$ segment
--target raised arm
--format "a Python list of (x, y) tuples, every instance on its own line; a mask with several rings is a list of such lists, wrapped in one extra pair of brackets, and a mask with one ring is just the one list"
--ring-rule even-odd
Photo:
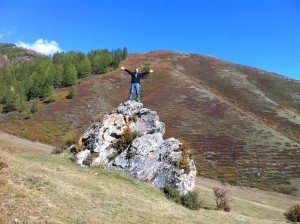
[(141, 77), (143, 77), (143, 76), (153, 72), (153, 70), (150, 70), (150, 71), (142, 73), (141, 72)]
[(135, 73), (131, 71), (122, 66), (121, 69), (124, 70), (131, 75), (133, 75)]

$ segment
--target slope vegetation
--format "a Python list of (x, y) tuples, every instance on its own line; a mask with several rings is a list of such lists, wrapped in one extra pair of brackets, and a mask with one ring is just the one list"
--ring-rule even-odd
[[(228, 213), (214, 210), (207, 210), (193, 211), (168, 200), (161, 192), (149, 184), (140, 182), (125, 176), (121, 172), (104, 170), (100, 168), (81, 168), (69, 160), (66, 155), (49, 155), (53, 147), (32, 142), (2, 133), (0, 133), (0, 159), (2, 166), (0, 166), (0, 223), (276, 223), (284, 223), (283, 212), (293, 203), (299, 202), (299, 198), (275, 193), (269, 193), (252, 189), (230, 187), (231, 194), (233, 199), (232, 206), (232, 212)], [(214, 207), (214, 198), (211, 187), (217, 186), (222, 187), (220, 183), (205, 179), (199, 179), (196, 188), (200, 193), (203, 200), (204, 206)]]
[[(209, 56), (174, 52), (170, 51), (153, 51), (155, 52), (132, 54), (122, 63), (125, 67), (132, 70), (138, 66), (142, 67), (147, 64), (156, 71), (141, 81), (142, 93), (142, 102), (149, 108), (158, 112), (161, 119), (166, 125), (166, 135), (185, 140), (196, 150), (194, 157), (198, 171), (198, 175), (223, 181), (238, 185), (242, 185), (277, 191), (290, 194), (300, 195), (300, 152), (300, 82), (272, 73), (246, 66), (232, 63)], [(40, 105), (40, 110), (30, 120), (23, 120), (15, 113), (0, 116), (0, 128), (10, 133), (31, 139), (51, 143), (55, 145), (61, 143), (64, 135), (71, 135), (75, 132), (81, 134), (92, 122), (113, 109), (121, 102), (126, 101), (129, 88), (130, 78), (123, 70), (117, 70), (110, 73), (87, 78), (77, 85), (77, 96), (71, 100), (63, 99), (69, 89), (63, 89), (57, 92), (57, 99), (54, 103)]]

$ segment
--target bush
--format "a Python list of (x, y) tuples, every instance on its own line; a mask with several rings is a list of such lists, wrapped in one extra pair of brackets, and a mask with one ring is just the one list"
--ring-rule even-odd
[(27, 107), (23, 113), (24, 119), (28, 120), (29, 119), (33, 116), (32, 115), (31, 109), (28, 108)]
[(71, 86), (69, 90), (69, 92), (67, 96), (67, 99), (71, 99), (75, 97), (77, 93), (76, 92), (76, 88), (73, 86)]
[(98, 153), (93, 153), (89, 154), (83, 162), (83, 165), (88, 166), (90, 166), (92, 163), (94, 159), (98, 157)]
[(107, 158), (109, 161), (113, 160), (118, 156), (118, 152), (116, 151), (111, 154), (107, 156)]
[(37, 101), (34, 101), (30, 109), (31, 113), (33, 114), (37, 112), (38, 110), (38, 105)]
[(288, 211), (284, 213), (285, 216), (287, 220), (294, 222), (300, 222), (300, 204), (294, 204), (296, 205), (291, 206)]
[(175, 164), (178, 169), (184, 169), (185, 173), (189, 173), (191, 170), (190, 163), (189, 165), (189, 160), (192, 156), (193, 149), (186, 143), (184, 141), (176, 150), (176, 151), (180, 151), (182, 152), (180, 157), (177, 158)]
[[(142, 72), (149, 72), (150, 70), (150, 64), (148, 63), (144, 64), (143, 63)], [(143, 79), (147, 78), (149, 75), (149, 74), (145, 75), (141, 78)]]
[(98, 114), (94, 119), (95, 122), (100, 122), (104, 119), (104, 115), (102, 114)]
[(65, 149), (61, 146), (56, 146), (51, 152), (51, 154), (59, 154), (63, 152), (64, 150)]
[(181, 203), (180, 194), (178, 190), (172, 185), (170, 184), (166, 184), (164, 188), (163, 187), (163, 191), (167, 197), (168, 198), (176, 202), (177, 203)]
[(188, 193), (184, 195), (180, 195), (180, 193), (174, 186), (170, 184), (166, 184), (164, 188), (163, 187), (163, 191), (167, 197), (173, 201), (186, 207), (193, 210), (199, 210), (202, 206), (202, 202), (200, 201), (198, 192), (192, 191), (194, 192), (188, 192)]
[(199, 193), (194, 191), (190, 192), (189, 192), (186, 194), (181, 196), (181, 204), (186, 207), (193, 210), (199, 210), (202, 206), (202, 202), (199, 198)]
[(77, 133), (69, 133), (62, 137), (62, 142), (63, 140), (64, 145), (69, 146), (70, 146), (77, 143), (80, 137), (79, 136)]
[(2, 160), (0, 160), (0, 170), (7, 167), (9, 166), (6, 164), (7, 163)]
[(137, 136), (138, 138), (139, 133), (135, 131), (133, 132), (129, 129), (131, 128), (126, 127), (123, 132), (123, 135), (117, 141), (114, 145), (118, 153), (118, 155), (122, 153), (132, 142)]
[(223, 210), (223, 211), (228, 212), (232, 209), (231, 208), (229, 204), (230, 200), (228, 195), (228, 191), (227, 189), (217, 188), (213, 188), (216, 199), (217, 208)]

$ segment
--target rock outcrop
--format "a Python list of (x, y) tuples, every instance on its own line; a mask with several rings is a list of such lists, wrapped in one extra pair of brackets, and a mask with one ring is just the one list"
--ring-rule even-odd
[(174, 138), (164, 139), (165, 127), (164, 123), (160, 122), (157, 113), (146, 108), (143, 108), (143, 104), (132, 101), (128, 101), (120, 104), (115, 110), (105, 116), (101, 122), (96, 122), (89, 127), (82, 136), (78, 144), (82, 150), (76, 156), (77, 163), (83, 166), (96, 166), (101, 165), (108, 169), (115, 170), (123, 170), (126, 175), (145, 181), (152, 183), (157, 188), (161, 189), (167, 184), (172, 184), (183, 194), (193, 190), (196, 173), (194, 162), (189, 156), (180, 141)]

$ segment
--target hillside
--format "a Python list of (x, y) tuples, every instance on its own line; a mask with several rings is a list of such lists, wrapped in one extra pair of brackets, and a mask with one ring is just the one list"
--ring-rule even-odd
[(19, 64), (20, 63), (27, 62), (37, 57), (41, 57), (43, 55), (39, 53), (32, 50), (19, 47), (13, 44), (4, 43), (0, 43), (0, 67), (2, 66), (15, 64), (15, 63)]
[[(200, 209), (199, 211), (193, 211), (168, 200), (161, 192), (149, 184), (132, 179), (117, 171), (104, 170), (100, 168), (83, 168), (70, 161), (65, 154), (49, 155), (53, 147), (14, 137), (1, 132), (0, 134), (0, 223), (137, 223), (272, 223), (285, 223), (283, 214), (291, 204), (299, 202), (299, 198), (285, 195), (244, 188), (227, 186), (230, 190), (232, 209), (231, 213), (225, 213), (221, 211)], [(204, 206), (215, 208), (214, 197), (212, 191), (213, 186), (224, 187), (218, 182), (202, 178), (197, 178), (196, 189), (200, 194)]]
[[(199, 175), (210, 178), (217, 179), (237, 185), (243, 185), (292, 194), (300, 195), (300, 89), (300, 82), (279, 75), (243, 65), (236, 64), (206, 55), (191, 54), (168, 51), (153, 51), (155, 52), (132, 54), (122, 64), (129, 69), (148, 64), (156, 71), (142, 81), (142, 101), (145, 106), (158, 112), (161, 119), (166, 125), (166, 135), (185, 140), (196, 150), (194, 157)], [(90, 124), (94, 120), (110, 111), (120, 103), (126, 101), (129, 88), (130, 77), (120, 69), (103, 75), (98, 75), (82, 79), (81, 83), (77, 85), (77, 96), (71, 100), (64, 99), (68, 92), (68, 88), (60, 89), (56, 94), (56, 101), (52, 103), (42, 103), (38, 112), (29, 120), (25, 120), (17, 113), (4, 114), (0, 115), (0, 129), (7, 132), (33, 140), (37, 140), (58, 145), (65, 139), (73, 136), (73, 133), (81, 134)]]

